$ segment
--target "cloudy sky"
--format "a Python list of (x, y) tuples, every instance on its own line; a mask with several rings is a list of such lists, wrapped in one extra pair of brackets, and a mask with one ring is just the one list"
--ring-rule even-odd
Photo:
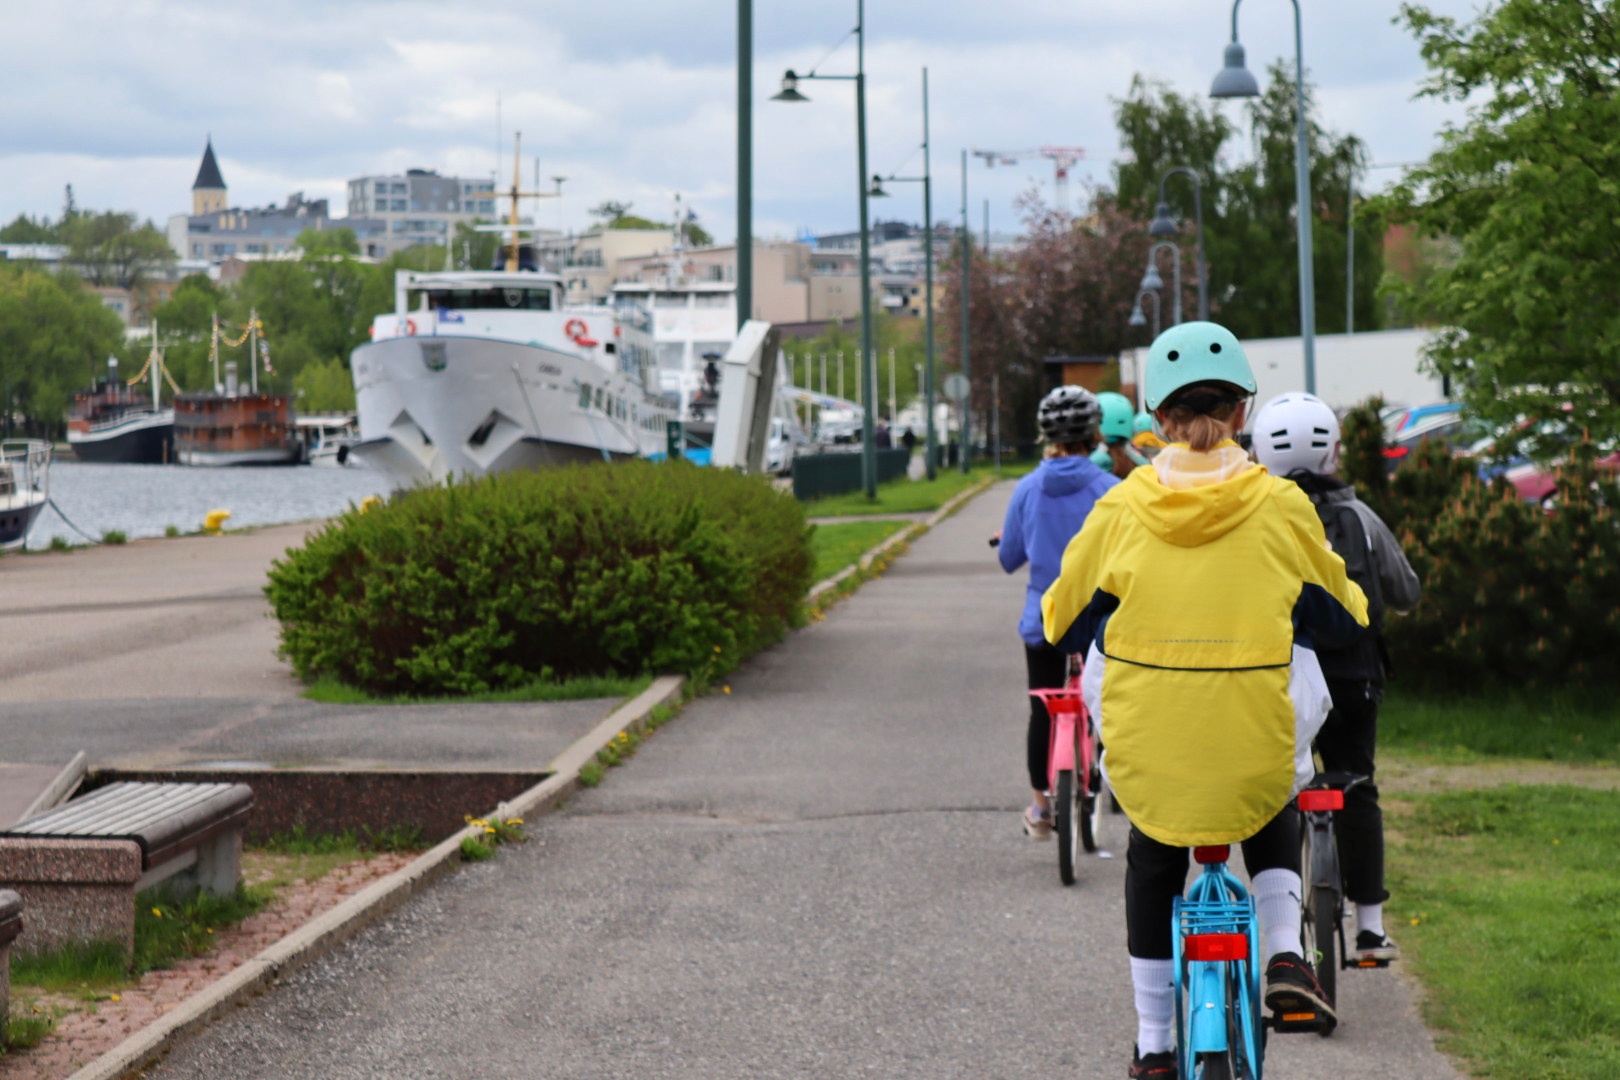
[[(0, 223), (22, 214), (59, 217), (68, 183), (80, 208), (129, 210), (160, 223), (188, 206), (204, 141), (211, 135), (234, 206), (279, 204), (293, 191), (326, 198), (343, 214), (347, 178), (420, 167), (461, 176), (510, 175), (512, 134), (521, 130), (524, 177), (565, 175), (564, 198), (539, 205), (541, 224), (580, 228), (604, 199), (632, 203), (636, 213), (667, 219), (679, 192), (718, 237), (734, 236), (736, 3), (731, 0), (85, 0), (73, 4), (4, 0), (8, 60), (0, 71)], [(1137, 73), (1165, 80), (1183, 93), (1206, 93), (1230, 31), (1229, 0), (866, 0), (870, 164), (873, 172), (916, 173), (921, 167), (920, 70), (929, 68), (936, 217), (960, 214), (962, 149), (1024, 150), (1051, 144), (1085, 148), (1070, 188), (1110, 180), (1118, 150), (1112, 106)], [(811, 105), (769, 103), (785, 67), (840, 75), (854, 69), (854, 0), (755, 0), (755, 233), (772, 237), (853, 227), (855, 216), (854, 92), (847, 82), (804, 83)], [(1425, 72), (1414, 40), (1393, 23), (1397, 0), (1302, 0), (1307, 75), (1318, 87), (1323, 124), (1367, 140), (1374, 163), (1425, 157), (1454, 108), (1411, 99)], [(1013, 165), (972, 164), (967, 179), (975, 228), (988, 200), (992, 228), (1015, 227), (1015, 197), (1035, 185), (1052, 196), (1052, 165), (1032, 153)], [(1292, 7), (1277, 0), (1250, 0), (1240, 9), (1240, 31), (1253, 71), (1293, 52)], [(881, 216), (921, 220), (920, 185), (907, 185), (875, 210)], [(1467, 19), (1476, 0), (1430, 0), (1430, 9)], [(1386, 184), (1394, 171), (1378, 170), (1368, 180)]]

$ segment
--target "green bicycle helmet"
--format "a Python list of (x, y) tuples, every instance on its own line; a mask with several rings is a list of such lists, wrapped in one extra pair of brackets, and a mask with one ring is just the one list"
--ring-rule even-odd
[(1155, 420), (1150, 412), (1143, 411), (1136, 414), (1133, 423), (1133, 433), (1138, 434), (1155, 430)]
[(1105, 442), (1127, 440), (1134, 434), (1132, 430), (1134, 411), (1130, 400), (1123, 395), (1116, 392), (1104, 392), (1097, 395), (1097, 401), (1102, 410), (1100, 428), (1100, 433)]
[[(1196, 383), (1215, 382), (1231, 384), (1251, 395), (1257, 392), (1257, 384), (1241, 344), (1227, 328), (1211, 322), (1194, 321), (1179, 324), (1163, 332), (1152, 344), (1145, 369), (1145, 403), (1150, 410), (1157, 410), (1180, 389)], [(1107, 426), (1105, 405), (1104, 431)]]

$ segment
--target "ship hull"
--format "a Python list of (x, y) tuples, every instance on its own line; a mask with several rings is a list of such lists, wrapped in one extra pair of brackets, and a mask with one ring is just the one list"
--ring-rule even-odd
[(81, 461), (95, 463), (119, 463), (162, 464), (173, 460), (174, 418), (171, 410), (104, 426), (89, 432), (69, 430), (67, 440), (76, 458)]
[(352, 356), (360, 440), (350, 451), (398, 487), (442, 482), (452, 477), (471, 478), (499, 472), (651, 455), (665, 450), (667, 411), (628, 376), (558, 349), (512, 341), (440, 334), (429, 338), (395, 337), (360, 346)]

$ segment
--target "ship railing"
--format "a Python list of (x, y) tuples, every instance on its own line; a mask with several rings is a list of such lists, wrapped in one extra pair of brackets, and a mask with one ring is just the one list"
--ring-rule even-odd
[(126, 424), (132, 420), (159, 416), (167, 410), (147, 408), (137, 410), (133, 409), (124, 411), (116, 419), (97, 421), (93, 421), (87, 424), (86, 431), (91, 434), (111, 429)]
[(0, 476), (4, 476), (5, 493), (21, 490), (44, 491), (51, 455), (51, 444), (43, 440), (29, 439), (0, 440)]

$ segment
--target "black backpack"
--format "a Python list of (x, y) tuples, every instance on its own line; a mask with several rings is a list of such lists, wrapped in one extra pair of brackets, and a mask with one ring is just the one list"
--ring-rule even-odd
[(1369, 632), (1361, 641), (1343, 650), (1318, 650), (1318, 658), (1325, 676), (1331, 679), (1366, 679), (1382, 682), (1389, 668), (1382, 632), (1385, 605), (1377, 564), (1366, 528), (1360, 516), (1348, 502), (1330, 500), (1312, 492), (1311, 497), (1333, 551), (1344, 560), (1348, 577), (1361, 588), (1367, 599), (1369, 619)]

